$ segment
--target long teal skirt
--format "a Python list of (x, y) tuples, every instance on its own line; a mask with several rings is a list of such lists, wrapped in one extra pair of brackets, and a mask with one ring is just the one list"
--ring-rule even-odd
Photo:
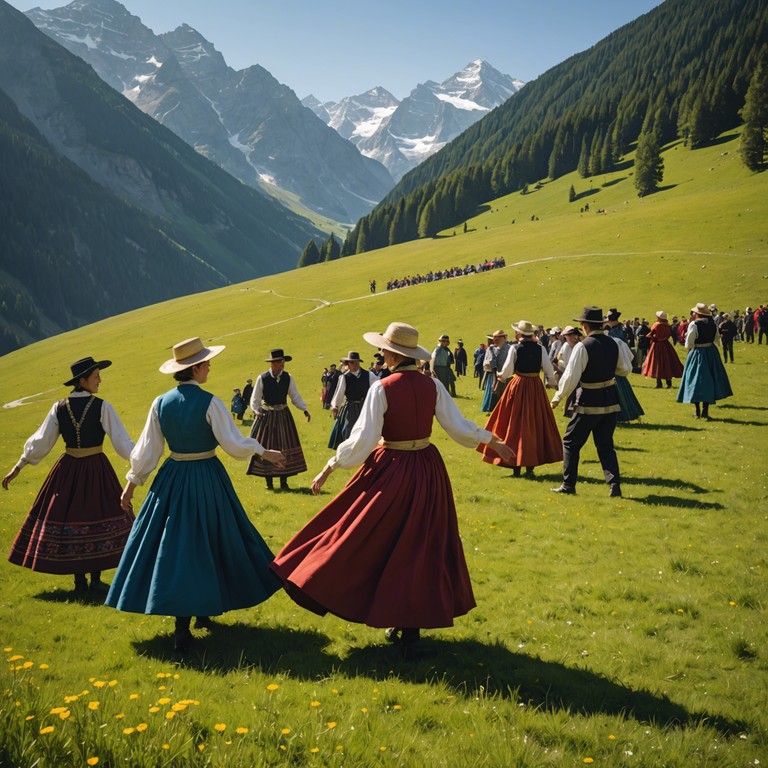
[(216, 457), (194, 461), (178, 461), (168, 458), (158, 472), (136, 519), (106, 599), (106, 604), (119, 610), (139, 613), (178, 616), (212, 616), (262, 603), (281, 586), (281, 582), (269, 569), (273, 554), (246, 515), (223, 464)]
[(687, 403), (699, 402), (713, 404), (719, 400), (729, 397), (733, 394), (726, 370), (716, 346), (694, 348), (690, 351), (686, 359), (676, 402)]
[(617, 416), (618, 422), (626, 422), (635, 420), (644, 415), (644, 411), (638, 400), (630, 383), (627, 377), (615, 376), (619, 402), (621, 409)]

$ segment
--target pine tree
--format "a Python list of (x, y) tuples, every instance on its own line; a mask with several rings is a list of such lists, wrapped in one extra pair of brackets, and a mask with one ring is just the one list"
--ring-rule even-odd
[(332, 233), (326, 242), (323, 248), (323, 261), (327, 262), (339, 259), (341, 255), (341, 249), (334, 235)]
[(320, 253), (314, 240), (312, 238), (307, 244), (302, 252), (297, 265), (300, 268), (319, 263), (320, 261)]
[(420, 238), (434, 237), (438, 230), (435, 200), (433, 197), (425, 206), (421, 214), (419, 221), (418, 233)]
[(756, 171), (761, 168), (765, 158), (768, 136), (768, 49), (764, 48), (751, 79), (746, 95), (744, 106), (740, 113), (745, 122), (741, 137), (740, 152), (744, 164), (751, 170)]
[(364, 217), (360, 222), (359, 230), (356, 244), (355, 253), (362, 253), (366, 251), (369, 231), (368, 217)]
[(581, 150), (577, 167), (577, 171), (582, 178), (587, 178), (589, 175), (590, 164), (589, 151), (586, 134), (582, 138)]
[(660, 153), (658, 138), (653, 131), (639, 136), (635, 159), (634, 185), (638, 192), (639, 198), (656, 190), (663, 177), (663, 160)]
[(571, 185), (569, 191), (568, 199), (570, 204), (571, 203), (576, 199), (576, 194), (575, 189), (573, 185)]

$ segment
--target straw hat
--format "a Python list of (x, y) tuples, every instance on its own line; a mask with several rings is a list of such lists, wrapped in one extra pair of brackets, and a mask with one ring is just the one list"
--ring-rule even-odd
[(355, 351), (349, 351), (348, 356), (340, 358), (340, 362), (350, 362), (354, 361), (363, 363), (365, 361), (361, 360), (359, 352)]
[(87, 378), (94, 370), (108, 368), (112, 363), (108, 360), (96, 361), (91, 357), (87, 357), (77, 361), (70, 366), (72, 375), (72, 378), (64, 383), (65, 386), (73, 386), (78, 384), (80, 378)]
[(567, 325), (562, 331), (562, 335), (575, 335), (582, 336), (583, 332), (581, 328), (575, 327), (571, 325)]
[(657, 318), (662, 321), (668, 321), (668, 316), (666, 312), (664, 311), (658, 311), (655, 313)]
[(712, 313), (709, 308), (705, 303), (700, 302), (695, 305), (690, 311), (699, 315), (707, 317), (711, 317)]
[(444, 341), (442, 340), (450, 341), (450, 338), (448, 334), (442, 334), (438, 339), (438, 341)]
[(537, 327), (530, 322), (525, 320), (521, 320), (515, 325), (513, 322), (512, 326), (513, 330), (521, 335), (526, 336), (534, 336), (537, 332)]
[(173, 346), (173, 358), (163, 363), (158, 370), (162, 373), (169, 374), (177, 372), (213, 358), (219, 354), (226, 348), (222, 345), (218, 346), (205, 347), (199, 337), (193, 337)]
[(392, 322), (383, 334), (368, 332), (363, 334), (363, 340), (380, 349), (386, 349), (394, 353), (419, 360), (427, 360), (431, 359), (431, 353), (418, 344), (418, 331), (413, 327), (407, 324), (399, 322)]
[(560, 334), (562, 333), (562, 329), (558, 326), (555, 326), (550, 329), (551, 334)]

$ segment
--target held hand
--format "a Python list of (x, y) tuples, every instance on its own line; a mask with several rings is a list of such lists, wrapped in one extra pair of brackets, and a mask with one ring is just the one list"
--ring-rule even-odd
[(270, 463), (280, 468), (284, 467), (285, 463), (285, 456), (279, 451), (268, 449), (263, 452), (260, 458), (265, 461)]
[(495, 436), (490, 443), (490, 446), (499, 456), (504, 462), (510, 463), (514, 461), (515, 457), (514, 451)]
[(120, 505), (122, 509), (126, 512), (132, 512), (133, 508), (132, 503), (133, 492), (133, 488), (129, 483), (123, 491), (120, 501)]
[(313, 495), (317, 495), (319, 493), (325, 482), (330, 475), (332, 470), (326, 465), (320, 473), (314, 478), (312, 483), (311, 488)]
[(339, 409), (335, 407), (334, 406), (331, 410), (333, 419), (337, 418), (338, 412)]
[(2, 481), (2, 487), (8, 491), (10, 483), (18, 476), (20, 470), (18, 467), (14, 467), (14, 469), (5, 476)]
[(311, 417), (309, 412), (308, 411), (304, 411), (304, 414), (308, 423), (311, 421)]
[(552, 409), (555, 410), (558, 406), (560, 401), (555, 398), (553, 398), (550, 404)]

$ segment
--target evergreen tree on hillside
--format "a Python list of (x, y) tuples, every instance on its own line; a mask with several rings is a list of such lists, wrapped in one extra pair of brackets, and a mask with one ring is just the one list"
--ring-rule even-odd
[(568, 197), (569, 203), (573, 202), (576, 198), (576, 194), (575, 189), (573, 185), (571, 185), (569, 191)]
[(746, 95), (744, 106), (740, 113), (745, 122), (741, 138), (740, 153), (743, 161), (750, 170), (757, 171), (762, 167), (765, 157), (768, 138), (768, 49), (764, 48), (751, 79)]
[(369, 221), (367, 216), (359, 222), (359, 229), (356, 244), (355, 253), (364, 253), (368, 248), (367, 243), (369, 231)]
[(341, 255), (341, 249), (334, 235), (331, 234), (323, 247), (322, 254), (322, 261), (327, 262), (339, 259)]
[(663, 177), (663, 161), (661, 157), (658, 138), (654, 131), (639, 136), (635, 159), (635, 168), (634, 185), (638, 192), (639, 198), (656, 191)]
[(590, 167), (589, 148), (586, 133), (582, 138), (581, 150), (577, 167), (577, 171), (582, 178), (586, 178), (590, 175), (589, 171)]
[(427, 203), (422, 212), (419, 222), (418, 234), (422, 238), (430, 238), (435, 236), (438, 230), (436, 206), (434, 197)]
[(303, 267), (319, 263), (320, 261), (320, 253), (314, 240), (312, 238), (304, 248), (298, 262), (297, 267)]

